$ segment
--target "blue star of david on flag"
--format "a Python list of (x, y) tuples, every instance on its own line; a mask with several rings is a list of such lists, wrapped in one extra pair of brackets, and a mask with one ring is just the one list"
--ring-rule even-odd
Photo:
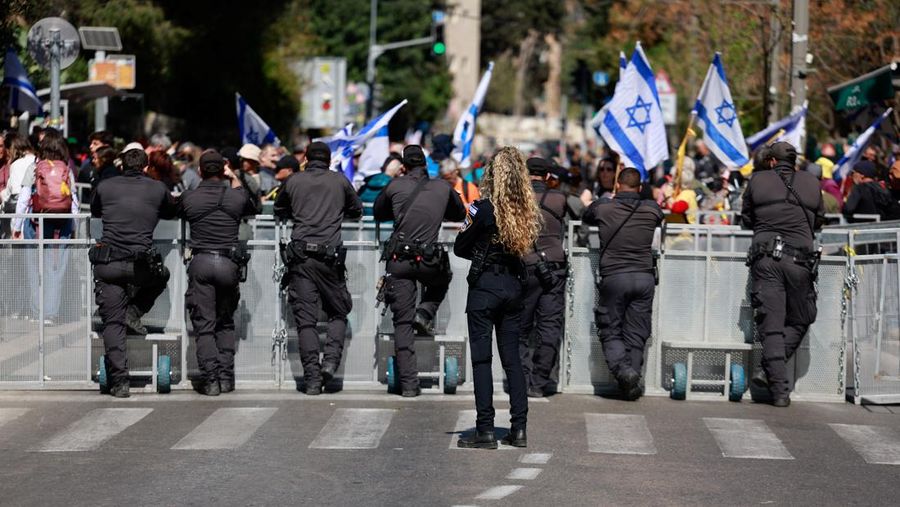
[(720, 124), (726, 124), (730, 129), (736, 119), (736, 111), (733, 104), (724, 99), (722, 104), (715, 108), (717, 115), (717, 122)]
[[(643, 134), (645, 126), (652, 122), (650, 112), (651, 106), (651, 102), (645, 102), (639, 94), (634, 105), (626, 108), (629, 119), (626, 128), (637, 127)], [(643, 110), (643, 114), (636, 114), (639, 110)], [(643, 121), (638, 117), (642, 117)]]

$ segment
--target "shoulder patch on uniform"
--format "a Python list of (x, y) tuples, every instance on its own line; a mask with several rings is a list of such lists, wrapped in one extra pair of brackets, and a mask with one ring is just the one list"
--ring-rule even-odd
[(474, 217), (477, 214), (478, 210), (478, 204), (477, 206), (478, 201), (475, 201), (469, 205), (468, 216)]

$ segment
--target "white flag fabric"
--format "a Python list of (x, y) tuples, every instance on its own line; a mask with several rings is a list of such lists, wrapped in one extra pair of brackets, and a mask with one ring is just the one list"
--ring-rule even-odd
[(746, 143), (750, 151), (753, 151), (769, 141), (781, 131), (783, 132), (774, 142), (788, 142), (794, 146), (800, 154), (803, 150), (801, 143), (802, 139), (805, 135), (805, 119), (808, 106), (808, 101), (801, 106), (792, 114), (771, 124), (764, 129), (754, 134), (746, 139)]
[[(599, 111), (594, 116), (591, 121), (591, 125), (599, 137), (600, 135), (600, 129), (604, 117), (609, 106), (609, 103), (603, 105)], [(621, 82), (621, 78), (627, 65), (626, 57), (624, 51), (620, 51), (619, 56), (619, 81), (617, 81), (614, 91), (618, 90), (619, 83)]]
[(9, 108), (16, 112), (28, 112), (32, 115), (36, 115), (40, 112), (42, 104), (33, 85), (28, 78), (28, 76), (16, 53), (13, 48), (9, 48), (6, 54), (4, 64), (4, 74), (2, 86), (10, 86)]
[(626, 167), (634, 167), (641, 172), (642, 178), (646, 179), (649, 170), (668, 158), (668, 147), (664, 124), (654, 74), (639, 42), (618, 83), (613, 98), (610, 102), (602, 119), (599, 132), (610, 148), (620, 154)]
[(453, 143), (454, 147), (451, 155), (459, 164), (460, 168), (467, 168), (471, 166), (471, 153), (475, 132), (476, 120), (484, 101), (491, 80), (494, 63), (491, 61), (488, 66), (480, 81), (471, 104), (464, 114), (460, 118), (453, 133)]
[(855, 141), (851, 147), (837, 163), (834, 172), (834, 179), (837, 181), (842, 181), (852, 169), (855, 164), (859, 161), (865, 148), (874, 132), (879, 128), (882, 121), (892, 113), (893, 109), (889, 107), (882, 115), (875, 120), (873, 124), (862, 133)]
[(253, 110), (239, 93), (236, 93), (236, 103), (238, 122), (242, 144), (253, 144), (257, 145), (272, 144), (279, 147), (281, 143), (273, 131), (257, 113)]
[(347, 126), (339, 133), (332, 137), (313, 139), (326, 143), (332, 151), (332, 169), (340, 171), (352, 182), (354, 178), (355, 169), (353, 165), (353, 154), (356, 148), (363, 145), (378, 134), (382, 129), (386, 129), (391, 119), (409, 101), (405, 99), (387, 111), (378, 116), (365, 125), (356, 134), (349, 134), (348, 127), (352, 128), (351, 124)]
[(388, 134), (388, 128), (386, 124), (367, 142), (365, 148), (360, 157), (357, 175), (363, 179), (367, 177), (381, 172), (381, 167), (390, 153), (390, 146)]
[(717, 158), (728, 167), (742, 167), (748, 162), (749, 158), (745, 141), (721, 60), (721, 55), (717, 52), (714, 57), (700, 91), (693, 112), (702, 123), (703, 135), (703, 140)]

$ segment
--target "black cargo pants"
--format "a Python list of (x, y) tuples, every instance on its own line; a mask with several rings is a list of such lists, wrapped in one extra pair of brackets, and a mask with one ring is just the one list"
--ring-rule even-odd
[(605, 358), (611, 373), (617, 377), (629, 368), (640, 375), (644, 359), (644, 349), (652, 330), (652, 308), (655, 289), (655, 282), (652, 273), (631, 272), (611, 275), (603, 277), (598, 288), (598, 302), (595, 312), (595, 319)]
[(239, 284), (239, 268), (228, 256), (209, 252), (197, 252), (188, 266), (188, 286), (185, 296), (185, 301), (196, 337), (198, 365), (207, 383), (222, 380), (234, 381), (234, 358), (236, 345), (234, 315), (240, 299)]
[(567, 272), (565, 267), (554, 270), (557, 282), (551, 287), (544, 288), (535, 273), (535, 266), (528, 266), (526, 270), (526, 279), (524, 287), (519, 351), (527, 384), (539, 390), (545, 390), (550, 381), (551, 371), (558, 361), (559, 351), (565, 324), (565, 288)]

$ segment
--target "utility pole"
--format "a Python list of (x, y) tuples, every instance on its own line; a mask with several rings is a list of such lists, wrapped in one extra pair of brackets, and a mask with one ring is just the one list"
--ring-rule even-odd
[[(94, 114), (95, 124), (94, 130), (99, 131), (106, 130), (106, 118), (109, 106), (108, 97), (102, 97), (95, 100), (94, 104), (95, 108)], [(99, 50), (95, 52), (95, 62), (99, 63), (105, 61), (106, 51)]]
[(376, 45), (377, 35), (377, 14), (378, 0), (371, 0), (370, 5), (370, 32), (369, 49), (367, 61), (367, 67), (366, 80), (369, 88), (369, 92), (366, 103), (366, 119), (373, 118), (375, 76), (376, 72), (375, 61), (377, 57), (374, 53), (373, 49)]
[(791, 88), (791, 111), (805, 104), (807, 92), (806, 81), (808, 71), (806, 67), (807, 63), (809, 18), (809, 5), (808, 0), (793, 0), (793, 27), (791, 39), (792, 43)]
[(781, 54), (782, 47), (781, 38), (781, 28), (779, 17), (779, 0), (772, 0), (772, 5), (770, 14), (769, 73), (769, 87), (766, 91), (771, 105), (768, 110), (768, 122), (773, 123), (780, 118), (780, 113), (778, 105), (778, 94), (781, 78), (779, 61)]
[(62, 43), (61, 34), (59, 29), (50, 29), (50, 51), (51, 105), (50, 111), (51, 121), (51, 125), (55, 128), (59, 128), (59, 123), (61, 114), (60, 109), (60, 83), (61, 61), (61, 51)]

